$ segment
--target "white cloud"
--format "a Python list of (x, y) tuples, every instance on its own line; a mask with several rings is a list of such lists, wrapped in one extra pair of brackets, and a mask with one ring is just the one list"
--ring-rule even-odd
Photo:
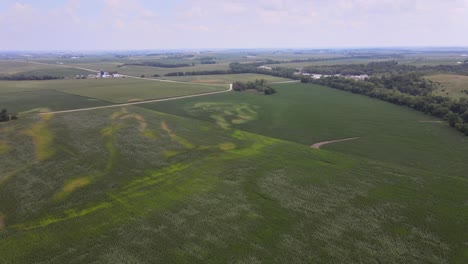
[(95, 49), (112, 48), (117, 49), (166, 48), (237, 47), (300, 47), (351, 46), (362, 45), (367, 46), (392, 45), (468, 45), (468, 36), (462, 33), (468, 31), (468, 0), (448, 0), (444, 1), (428, 0), (329, 0), (259, 0), (255, 1), (241, 0), (186, 0), (167, 8), (168, 2), (158, 3), (148, 0), (69, 0), (57, 8), (49, 10), (38, 4), (29, 4), (14, 3), (5, 10), (0, 10), (0, 34), (7, 37), (0, 40), (0, 49), (11, 49), (16, 48), (27, 49), (68, 48)]

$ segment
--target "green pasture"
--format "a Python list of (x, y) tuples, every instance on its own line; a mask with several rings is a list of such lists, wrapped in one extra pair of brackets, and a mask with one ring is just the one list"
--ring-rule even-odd
[[(440, 74), (432, 75), (427, 77), (428, 79), (441, 84), (441, 85), (436, 91), (432, 91), (434, 95), (447, 96), (457, 99), (461, 97), (467, 97), (468, 99), (468, 76), (458, 75)], [(467, 92), (462, 92), (466, 90)]]
[[(433, 171), (398, 165), (341, 154), (325, 150), (315, 150), (304, 145), (230, 128), (223, 128), (214, 123), (170, 115), (134, 107), (42, 116), (31, 115), (14, 122), (0, 123), (0, 139), (9, 149), (0, 154), (0, 253), (3, 263), (62, 263), (66, 262), (87, 263), (221, 263), (232, 262), (241, 263), (264, 262), (274, 263), (347, 262), (363, 262), (464, 263), (467, 258), (468, 213), (465, 191), (468, 186), (466, 179), (453, 177), (451, 173), (443, 175)], [(230, 112), (239, 111), (252, 114), (252, 109), (233, 106)]]

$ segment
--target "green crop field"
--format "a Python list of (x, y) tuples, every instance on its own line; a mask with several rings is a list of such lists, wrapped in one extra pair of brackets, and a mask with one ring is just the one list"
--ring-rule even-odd
[(457, 99), (461, 97), (468, 97), (468, 76), (443, 74), (428, 76), (427, 78), (442, 85), (437, 90), (432, 93), (436, 95), (447, 96)]
[(0, 187), (1, 229), (0, 252), (3, 263), (26, 263), (39, 262), (62, 263), (72, 259), (76, 262), (127, 263), (136, 262), (250, 262), (255, 261), (278, 262), (371, 262), (375, 261), (402, 262), (462, 262), (466, 256), (465, 242), (468, 211), (464, 206), (467, 181), (461, 178), (441, 176), (435, 172), (344, 155), (334, 152), (312, 149), (307, 146), (234, 129), (225, 129), (216, 124), (159, 113), (135, 107), (130, 107), (60, 115), (28, 116), (18, 121), (1, 124), (3, 146)]
[[(83, 108), (127, 101), (167, 97), (228, 89), (227, 85), (164, 82), (130, 78), (106, 79), (0, 82), (0, 108), (6, 107), (11, 112), (21, 112), (19, 120), (0, 123), (0, 263), (368, 263), (466, 263), (468, 259), (468, 162), (468, 139), (444, 123), (419, 121), (439, 121), (434, 118), (412, 110), (366, 97), (315, 85), (296, 83), (272, 85), (278, 93), (268, 96), (253, 92), (232, 92), (163, 102), (59, 114), (37, 114), (42, 109), (58, 110)], [(352, 137), (358, 139), (327, 145), (315, 150), (309, 146), (317, 142)], [(227, 82), (238, 76), (217, 76)]]
[(257, 79), (263, 79), (267, 82), (276, 82), (289, 81), (289, 79), (259, 74), (227, 74), (225, 75), (206, 75), (188, 76), (166, 77), (162, 77), (165, 79), (180, 81), (194, 82), (199, 83), (228, 83), (226, 84), (232, 83), (236, 81), (246, 82), (250, 81), (254, 81)]
[(223, 90), (229, 89), (228, 85), (214, 85), (187, 83), (180, 83), (164, 82), (140, 79), (128, 78), (112, 78), (110, 79), (96, 79), (74, 80), (31, 81), (23, 81), (19, 82), (5, 81), (0, 81), (0, 94), (4, 93), (26, 91), (55, 90), (72, 94), (89, 97), (110, 102), (117, 103), (132, 101), (172, 97), (186, 95)]
[[(468, 168), (464, 161), (468, 158), (468, 139), (442, 123), (427, 123), (418, 121), (437, 120), (432, 117), (413, 110), (377, 100), (324, 87), (298, 84), (280, 84), (272, 86), (279, 92), (272, 96), (265, 96), (253, 93), (238, 93), (222, 94), (206, 97), (185, 99), (181, 101), (150, 104), (142, 106), (164, 112), (214, 122), (223, 127), (235, 128), (273, 137), (296, 142), (305, 145), (311, 145), (317, 142), (341, 138), (360, 137), (358, 140), (329, 145), (324, 147), (349, 154), (362, 156), (374, 159), (423, 168), (427, 166), (436, 167), (442, 170), (449, 169), (456, 169), (461, 173)], [(447, 161), (439, 162), (441, 158)]]
[(0, 107), (8, 109), (11, 113), (17, 113), (42, 110), (45, 111), (54, 111), (65, 110), (108, 105), (109, 103), (97, 99), (84, 97), (53, 90), (44, 90), (42, 91), (18, 92), (4, 93), (0, 93)]
[(27, 76), (34, 75), (42, 76), (43, 75), (49, 75), (62, 77), (66, 77), (85, 74), (89, 74), (89, 72), (68, 67), (60, 67), (62, 66), (52, 64), (48, 65), (32, 63), (17, 61), (0, 61), (0, 75), (22, 74)]

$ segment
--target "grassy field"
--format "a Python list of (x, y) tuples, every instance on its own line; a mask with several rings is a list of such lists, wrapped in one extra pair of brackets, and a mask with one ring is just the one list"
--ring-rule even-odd
[(5, 93), (28, 91), (34, 91), (53, 90), (97, 99), (115, 103), (119, 103), (131, 101), (172, 97), (207, 92), (224, 90), (228, 89), (228, 85), (215, 85), (184, 83), (172, 83), (130, 78), (114, 78), (112, 79), (96, 79), (74, 80), (31, 81), (14, 82), (8, 81), (0, 81), (0, 94)]
[(167, 77), (162, 77), (165, 79), (180, 81), (194, 82), (199, 83), (223, 83), (227, 84), (232, 83), (236, 81), (248, 82), (249, 81), (254, 81), (257, 79), (263, 79), (267, 82), (277, 82), (288, 81), (289, 79), (259, 74), (227, 74), (225, 75), (207, 75), (189, 76)]
[(429, 76), (427, 78), (442, 85), (437, 90), (433, 92), (433, 94), (443, 96), (448, 96), (457, 99), (461, 97), (468, 97), (468, 76), (457, 75), (441, 74)]
[(30, 263), (37, 262), (62, 263), (71, 260), (78, 263), (187, 262), (195, 263), (218, 262), (338, 262), (442, 262), (463, 263), (467, 256), (466, 243), (468, 212), (464, 192), (468, 186), (465, 179), (441, 176), (435, 172), (353, 157), (233, 129), (226, 129), (211, 123), (164, 114), (134, 107), (51, 116), (29, 116), (18, 121), (1, 124), (0, 140), (12, 148), (1, 154), (0, 203), (1, 212), (0, 251), (3, 263)]

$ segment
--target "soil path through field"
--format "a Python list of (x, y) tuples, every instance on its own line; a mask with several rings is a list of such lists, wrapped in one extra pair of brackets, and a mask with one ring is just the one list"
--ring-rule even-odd
[(328, 141), (319, 142), (312, 145), (311, 146), (312, 148), (319, 149), (324, 145), (340, 142), (354, 140), (360, 138), (358, 137), (353, 137), (355, 138), (350, 138), (340, 139)]
[(77, 109), (68, 110), (56, 111), (38, 113), (41, 115), (48, 114), (53, 114), (70, 113), (77, 112), (94, 110), (108, 108), (112, 108), (126, 106), (136, 105), (150, 103), (167, 101), (176, 100), (194, 97), (204, 96), (216, 94), (224, 93), (232, 91), (232, 84), (229, 84), (229, 89), (222, 91), (211, 92), (195, 94), (191, 95), (182, 96), (166, 98), (149, 100), (136, 102), (127, 103), (123, 103), (110, 105), (94, 107)]

